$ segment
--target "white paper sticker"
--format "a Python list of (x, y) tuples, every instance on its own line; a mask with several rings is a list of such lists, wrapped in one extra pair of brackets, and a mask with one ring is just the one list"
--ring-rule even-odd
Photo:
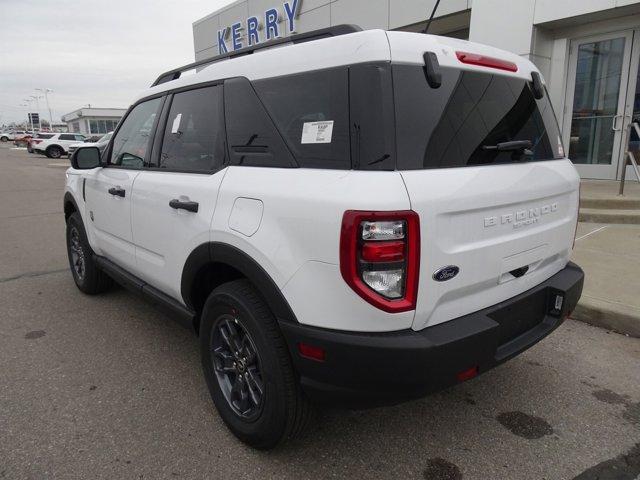
[(172, 124), (172, 126), (171, 133), (174, 134), (178, 133), (182, 116), (182, 115), (180, 112), (175, 118)]
[(301, 142), (303, 144), (332, 143), (332, 133), (334, 121), (320, 121), (316, 122), (304, 122), (303, 127)]
[(558, 152), (559, 156), (563, 157), (565, 156), (563, 146), (561, 137), (558, 134), (557, 140), (557, 144)]

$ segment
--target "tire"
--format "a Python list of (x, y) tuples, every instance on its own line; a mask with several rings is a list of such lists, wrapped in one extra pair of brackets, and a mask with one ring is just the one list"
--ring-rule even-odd
[(90, 295), (101, 293), (109, 289), (113, 283), (112, 279), (98, 267), (93, 258), (93, 252), (89, 244), (80, 214), (75, 212), (67, 219), (66, 236), (67, 249), (70, 268), (75, 283), (79, 290)]
[(56, 159), (60, 158), (64, 153), (64, 152), (60, 147), (56, 146), (52, 146), (46, 149), (46, 156), (49, 158)]
[(4, 136), (2, 136), (1, 138), (0, 136), (0, 141), (3, 142), (7, 142), (9, 140), (8, 137)]
[[(202, 313), (200, 329), (200, 341), (202, 366), (212, 399), (225, 424), (238, 439), (257, 449), (270, 449), (287, 440), (298, 436), (308, 424), (313, 414), (313, 409), (297, 381), (286, 344), (273, 315), (254, 287), (246, 280), (237, 280), (219, 286), (209, 295)], [(242, 345), (235, 356), (228, 345)], [(243, 388), (231, 388), (232, 383), (236, 385), (244, 372), (245, 379), (238, 382)], [(242, 393), (244, 388), (244, 394), (238, 399), (237, 393)], [(224, 341), (226, 331), (228, 340)]]

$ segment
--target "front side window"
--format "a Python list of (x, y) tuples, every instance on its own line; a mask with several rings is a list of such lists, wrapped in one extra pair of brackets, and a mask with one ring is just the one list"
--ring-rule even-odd
[(142, 168), (149, 149), (151, 134), (161, 101), (159, 97), (139, 104), (133, 108), (116, 134), (114, 139), (109, 164), (132, 168)]
[[(464, 71), (452, 68), (442, 68), (442, 85), (435, 90), (428, 85), (422, 66), (394, 65), (393, 70), (397, 147), (397, 165), (399, 170), (458, 167), (560, 159), (564, 155), (557, 123), (547, 94), (540, 100), (535, 99), (529, 82), (523, 79), (485, 72)], [(510, 148), (501, 150), (496, 147), (507, 142), (517, 142)]]
[(342, 67), (266, 79), (253, 82), (255, 89), (300, 167), (314, 168), (351, 169), (349, 126), (349, 90), (348, 67)]
[(165, 127), (159, 167), (169, 169), (199, 172), (214, 172), (222, 166), (224, 159), (224, 126), (222, 86), (213, 86), (178, 93), (174, 95)]
[(62, 140), (74, 141), (76, 140), (76, 136), (72, 134), (62, 134), (59, 136), (59, 140), (64, 141)]

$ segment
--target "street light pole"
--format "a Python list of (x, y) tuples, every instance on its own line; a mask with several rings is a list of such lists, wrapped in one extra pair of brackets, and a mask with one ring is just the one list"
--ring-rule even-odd
[(46, 88), (36, 88), (37, 91), (40, 91), (44, 93), (46, 104), (49, 114), (50, 126), (50, 130), (53, 131), (53, 126), (52, 113), (48, 100), (48, 93), (52, 93), (53, 91), (52, 89)]

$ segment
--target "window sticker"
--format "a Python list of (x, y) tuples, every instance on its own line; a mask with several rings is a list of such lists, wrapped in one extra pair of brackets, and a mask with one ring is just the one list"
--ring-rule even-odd
[(174, 134), (178, 133), (182, 116), (182, 114), (180, 113), (178, 114), (177, 114), (172, 124), (172, 126), (171, 133)]
[(331, 143), (332, 139), (332, 133), (334, 121), (318, 121), (316, 122), (305, 122), (303, 126), (301, 142), (303, 144)]
[(561, 137), (558, 134), (557, 141), (557, 148), (558, 154), (562, 157), (566, 156), (565, 155)]

